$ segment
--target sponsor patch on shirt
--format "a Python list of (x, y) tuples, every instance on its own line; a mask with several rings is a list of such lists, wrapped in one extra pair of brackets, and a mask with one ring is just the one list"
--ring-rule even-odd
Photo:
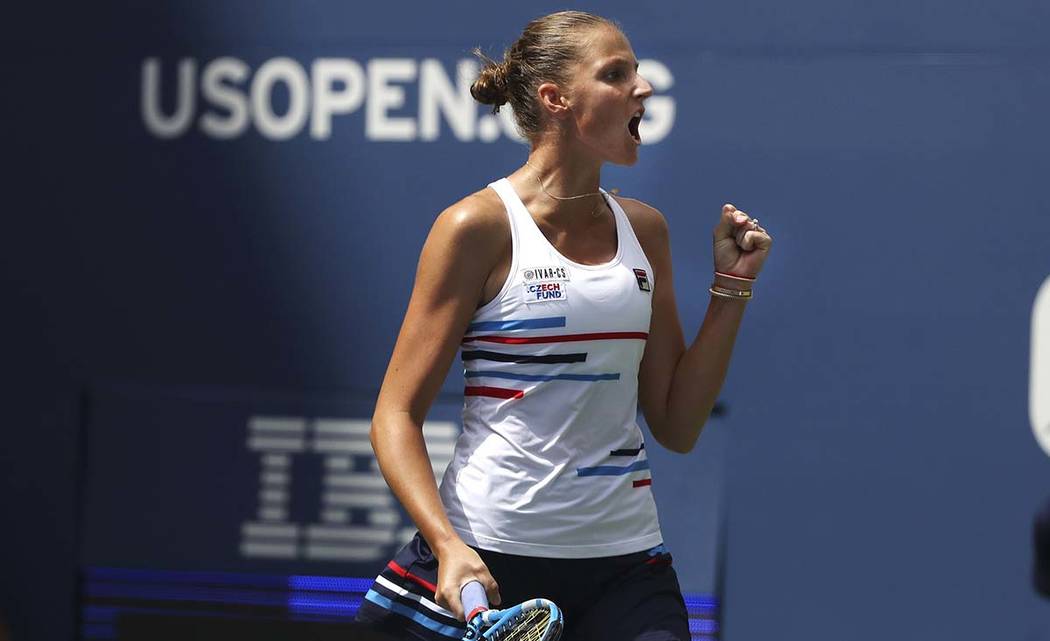
[(530, 282), (523, 283), (524, 296), (524, 300), (526, 304), (544, 302), (565, 301), (567, 298), (567, 283), (554, 280), (546, 280), (548, 281)]
[(566, 267), (558, 265), (552, 265), (550, 266), (529, 267), (522, 270), (522, 278), (525, 283), (530, 283), (540, 281), (570, 281), (569, 271)]
[(651, 292), (651, 287), (648, 279), (647, 272), (643, 269), (633, 269), (633, 272), (636, 278), (640, 291)]

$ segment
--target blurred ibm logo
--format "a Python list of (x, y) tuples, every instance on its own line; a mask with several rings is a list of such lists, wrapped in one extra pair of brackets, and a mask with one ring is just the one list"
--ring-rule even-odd
[[(378, 468), (369, 439), (369, 421), (256, 416), (248, 421), (247, 447), (258, 454), (261, 461), (256, 519), (242, 524), (240, 550), (243, 557), (258, 558), (364, 562), (384, 559), (413, 536), (415, 529), (402, 515)], [(304, 524), (289, 521), (290, 492), (295, 475), (296, 464), (308, 456), (319, 456), (323, 462), (321, 506), (318, 522)], [(459, 429), (452, 422), (426, 422), (424, 434), (435, 477), (439, 481), (451, 459)]]
[(1045, 452), (1050, 456), (1050, 277), (1048, 277), (1037, 292), (1033, 307), (1032, 320), (1029, 410), (1031, 425), (1037, 440)]
[[(478, 62), (472, 59), (458, 59), (451, 74), (438, 59), (374, 58), (362, 63), (350, 58), (317, 58), (307, 65), (288, 57), (276, 57), (263, 62), (254, 72), (246, 62), (234, 57), (221, 57), (203, 64), (195, 58), (182, 58), (174, 69), (157, 58), (144, 59), (141, 69), (140, 112), (148, 133), (163, 139), (185, 136), (196, 126), (203, 135), (216, 139), (240, 138), (253, 126), (262, 137), (273, 140), (290, 140), (307, 130), (311, 139), (322, 141), (332, 137), (333, 119), (362, 111), (364, 135), (368, 141), (433, 141), (440, 138), (443, 124), (457, 141), (495, 142), (502, 137), (520, 141), (509, 106), (498, 113), (478, 115), (479, 106), (471, 97), (468, 89), (478, 74)], [(669, 134), (675, 121), (675, 100), (661, 93), (671, 89), (675, 81), (669, 68), (657, 59), (639, 60), (639, 72), (653, 85), (655, 95), (646, 101), (646, 112), (640, 127), (641, 138), (647, 145), (659, 142)]]

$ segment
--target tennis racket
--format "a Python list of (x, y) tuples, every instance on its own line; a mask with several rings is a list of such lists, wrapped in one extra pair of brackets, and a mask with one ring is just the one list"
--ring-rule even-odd
[(551, 601), (541, 598), (531, 599), (515, 606), (502, 610), (489, 609), (486, 593), (480, 582), (471, 581), (462, 588), (461, 595), (463, 610), (466, 615), (467, 629), (463, 637), (463, 641), (556, 641), (560, 638), (563, 626), (563, 618), (560, 609)]

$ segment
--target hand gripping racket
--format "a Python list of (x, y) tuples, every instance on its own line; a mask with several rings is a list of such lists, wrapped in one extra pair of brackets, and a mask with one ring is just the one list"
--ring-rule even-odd
[(467, 627), (463, 641), (556, 641), (560, 638), (563, 626), (563, 618), (560, 609), (551, 601), (541, 598), (531, 599), (515, 606), (501, 610), (489, 609), (486, 593), (480, 582), (472, 580), (461, 589), (461, 597), (463, 610), (466, 615)]

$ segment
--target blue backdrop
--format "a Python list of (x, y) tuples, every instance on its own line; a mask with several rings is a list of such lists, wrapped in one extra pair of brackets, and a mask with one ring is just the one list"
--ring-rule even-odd
[[(687, 458), (655, 454), (655, 489), (676, 563), (688, 589), (715, 590), (719, 518), (725, 514), (723, 639), (1042, 638), (1050, 633), (1050, 607), (1030, 590), (1030, 522), (1038, 503), (1050, 494), (1050, 463), (1033, 436), (1028, 408), (1050, 392), (1029, 383), (1035, 294), (1050, 274), (1050, 199), (1046, 187), (1050, 78), (1047, 3), (1008, 0), (997, 4), (932, 0), (896, 4), (811, 0), (801, 3), (719, 2), (579, 5), (621, 21), (659, 91), (647, 116), (648, 142), (636, 168), (608, 168), (604, 185), (652, 203), (670, 219), (681, 319), (691, 335), (703, 313), (710, 274), (709, 230), (726, 200), (759, 216), (777, 243), (747, 316), (722, 401), (727, 409)], [(208, 449), (207, 420), (185, 408), (219, 397), (242, 448), (250, 415), (366, 418), (407, 300), (418, 250), (437, 211), (522, 163), (526, 151), (505, 126), (461, 98), (473, 45), (498, 53), (530, 19), (560, 5), (481, 7), (472, 3), (351, 5), (321, 0), (307, 3), (264, 2), (112, 4), (60, 14), (23, 8), (4, 26), (8, 168), (0, 260), (5, 295), (6, 447), (0, 449), (2, 535), (0, 609), (17, 639), (63, 639), (73, 636), (76, 567), (120, 551), (121, 500), (131, 516), (151, 497), (77, 466), (105, 429), (115, 459), (143, 463), (149, 442), (170, 468), (181, 415), (189, 426), (179, 456)], [(108, 399), (127, 397), (128, 382), (153, 408), (139, 415)], [(241, 509), (199, 488), (203, 515)], [(463, 381), (452, 372), (441, 401), (452, 405)], [(90, 496), (108, 497), (115, 512), (91, 511)], [(194, 554), (172, 544), (187, 566)]]

